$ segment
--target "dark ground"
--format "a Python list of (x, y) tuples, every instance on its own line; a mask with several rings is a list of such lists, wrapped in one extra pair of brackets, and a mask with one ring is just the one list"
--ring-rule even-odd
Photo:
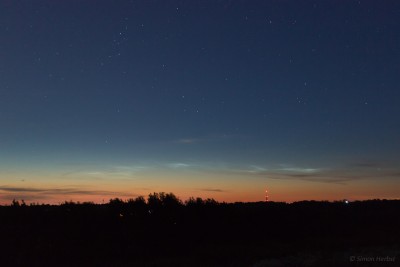
[(23, 205), (15, 202), (10, 206), (0, 206), (0, 228), (1, 242), (0, 249), (0, 266), (191, 266), (195, 267), (206, 266), (250, 266), (255, 267), (278, 266), (400, 266), (400, 200), (375, 200), (349, 203), (339, 202), (319, 202), (307, 201), (290, 204), (269, 202), (225, 204), (209, 200), (193, 199), (183, 204), (172, 194), (159, 194), (150, 195), (147, 201), (141, 198), (124, 202), (118, 199), (111, 200), (108, 204), (97, 205), (89, 203), (66, 203), (57, 206), (43, 205)]

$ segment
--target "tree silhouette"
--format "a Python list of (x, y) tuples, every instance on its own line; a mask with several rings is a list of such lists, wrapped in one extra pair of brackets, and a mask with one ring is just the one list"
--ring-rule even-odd
[[(23, 206), (22, 200), (13, 200), (10, 206), (0, 206), (0, 221), (2, 261), (3, 266), (59, 266), (60, 258), (65, 261), (63, 266), (77, 266), (75, 261), (82, 259), (97, 259), (91, 266), (114, 266), (117, 261), (122, 266), (160, 266), (159, 262), (165, 262), (167, 266), (229, 266), (233, 267), (250, 266), (257, 260), (270, 257), (287, 257), (299, 252), (317, 255), (323, 249), (331, 251), (345, 246), (354, 256), (359, 247), (372, 247), (382, 248), (398, 246), (400, 238), (400, 217), (399, 213), (400, 201), (388, 200), (355, 201), (348, 204), (341, 202), (304, 201), (290, 204), (273, 202), (233, 203), (220, 203), (212, 199), (190, 198), (184, 203), (172, 193), (151, 193), (147, 199), (139, 197), (125, 201), (118, 198), (111, 199), (107, 204), (82, 203), (66, 202), (60, 205), (39, 205)], [(207, 254), (207, 262), (194, 263)], [(388, 255), (396, 256), (398, 252), (387, 251)], [(184, 256), (189, 261), (178, 264)], [(328, 266), (323, 262), (314, 266)], [(339, 262), (336, 266), (350, 266)], [(386, 262), (385, 266), (397, 266)], [(82, 262), (78, 266), (88, 266)], [(286, 266), (297, 266), (292, 263)], [(348, 257), (342, 256), (348, 261)]]
[(13, 198), (11, 205), (11, 206), (15, 207), (19, 207), (20, 205), (19, 201), (14, 199)]
[(133, 199), (128, 199), (127, 204), (128, 209), (133, 215), (138, 216), (142, 216), (147, 213), (148, 210), (146, 201), (144, 197), (142, 196), (138, 196), (137, 198)]
[(158, 193), (154, 192), (153, 194), (149, 194), (148, 198), (147, 199), (147, 203), (149, 208), (149, 212), (152, 213), (157, 211), (161, 209), (162, 205), (162, 203), (161, 196), (166, 193)]

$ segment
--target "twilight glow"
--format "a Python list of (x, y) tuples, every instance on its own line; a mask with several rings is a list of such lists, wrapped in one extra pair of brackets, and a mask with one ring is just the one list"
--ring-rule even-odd
[(85, 1), (46, 1), (24, 2), (6, 1), (0, 5), (0, 204), (8, 204), (13, 199), (23, 199), (27, 202), (58, 203), (71, 200), (101, 202), (117, 197), (125, 199), (156, 192), (172, 192), (184, 200), (190, 197), (214, 198), (219, 201), (263, 201), (266, 186), (271, 201), (322, 200), (400, 198), (400, 79), (398, 74), (400, 58), (400, 4), (396, 1), (349, 1), (339, 4), (333, 2), (227, 1), (157, 1)]

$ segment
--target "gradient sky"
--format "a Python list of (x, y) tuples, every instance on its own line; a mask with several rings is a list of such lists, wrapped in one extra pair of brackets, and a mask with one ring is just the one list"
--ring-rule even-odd
[(115, 197), (126, 199), (155, 192), (173, 192), (184, 200), (191, 196), (212, 197), (219, 201), (263, 201), (266, 187), (273, 201), (400, 198), (400, 1), (227, 1), (223, 0), (185, 1), (77, 1), (0, 1), (0, 203), (9, 203), (13, 199), (24, 199), (28, 202), (60, 203), (66, 200), (103, 202)]

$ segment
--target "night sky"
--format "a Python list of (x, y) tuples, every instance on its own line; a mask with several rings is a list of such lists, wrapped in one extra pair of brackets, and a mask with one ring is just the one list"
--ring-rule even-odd
[(155, 192), (172, 192), (184, 200), (191, 196), (209, 197), (221, 201), (262, 201), (267, 187), (270, 200), (278, 201), (400, 198), (400, 1), (227, 1), (223, 0), (164, 1), (160, 0), (140, 1), (5, 1), (0, 1), (0, 203), (9, 203), (13, 199), (23, 199), (28, 202), (60, 203), (66, 200), (103, 202), (115, 197), (125, 199)]

